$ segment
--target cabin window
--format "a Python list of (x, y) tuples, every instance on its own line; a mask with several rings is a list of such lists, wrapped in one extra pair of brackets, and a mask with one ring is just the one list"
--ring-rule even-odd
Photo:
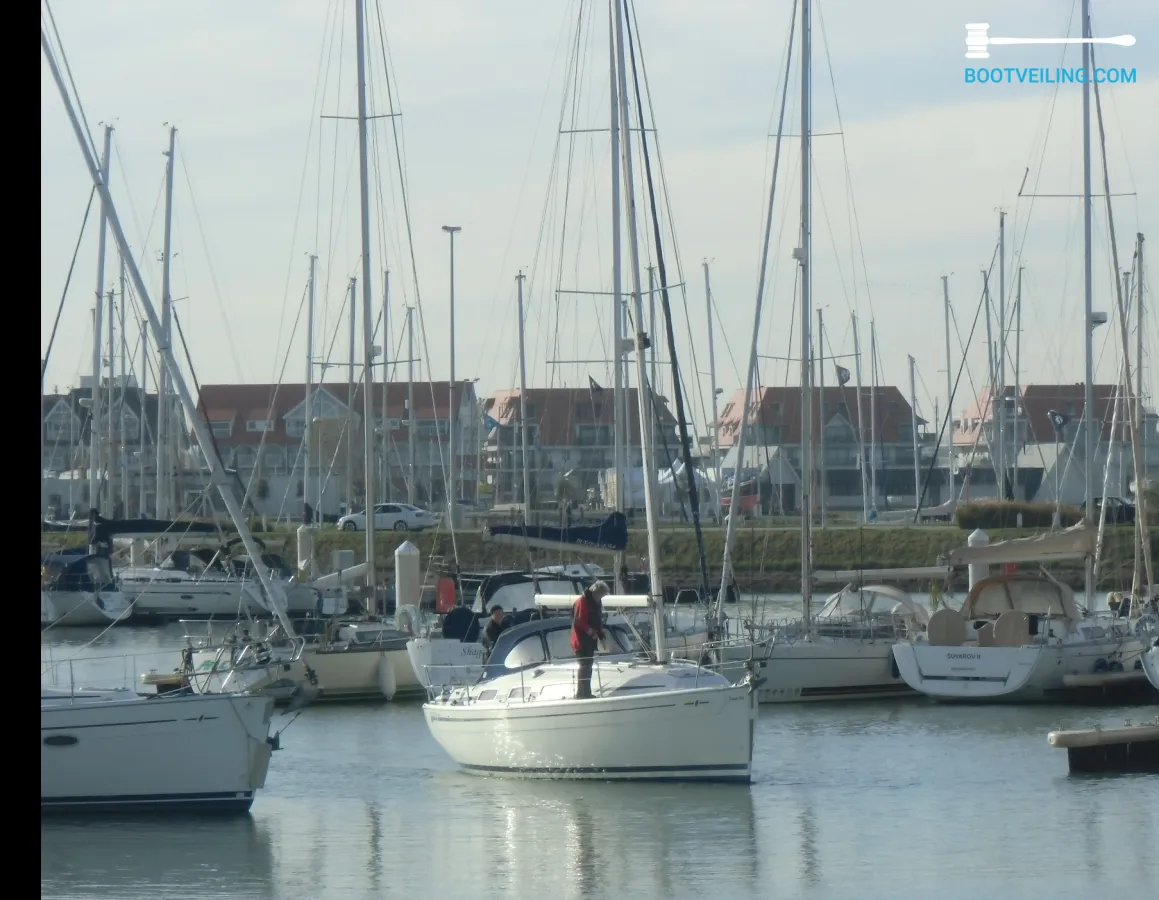
[(504, 662), (505, 668), (514, 669), (536, 663), (545, 661), (545, 658), (542, 641), (539, 634), (534, 634), (528, 636), (519, 642), (508, 654)]
[(523, 699), (524, 687), (520, 687), (511, 689), (507, 697), (508, 700), (518, 700)]
[(547, 632), (545, 636), (547, 641), (549, 657), (555, 660), (568, 659), (574, 656), (570, 643), (570, 629), (559, 629), (554, 631)]
[(497, 691), (493, 689), (489, 689), (484, 691), (480, 693), (478, 697), (478, 701), (487, 701), (493, 699), (496, 695)]

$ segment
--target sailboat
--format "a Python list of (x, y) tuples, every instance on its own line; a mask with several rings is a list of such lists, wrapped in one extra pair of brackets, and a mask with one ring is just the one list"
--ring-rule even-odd
[(1155, 689), (1159, 692), (1159, 636), (1157, 636), (1154, 641), (1153, 645), (1141, 657), (1143, 668), (1148, 680)]
[[(574, 660), (534, 656), (504, 660), (503, 669), (473, 685), (440, 690), (422, 709), (433, 737), (459, 765), (471, 772), (538, 778), (750, 781), (759, 681), (751, 670), (734, 686), (723, 676), (694, 663), (673, 659), (665, 647), (666, 631), (660, 570), (655, 485), (646, 474), (644, 490), (648, 531), (650, 594), (605, 596), (606, 610), (651, 609), (653, 625), (651, 653), (628, 660), (596, 660), (592, 675), (593, 699), (574, 700), (578, 665)], [(632, 154), (627, 150), (628, 116), (625, 15), (621, 0), (611, 0), (611, 64), (613, 173), (618, 188), (622, 161), (636, 326), (635, 362), (641, 422), (648, 420), (644, 322), (635, 211)], [(655, 473), (654, 450), (648, 428), (640, 429), (644, 473)], [(536, 601), (550, 605), (559, 599), (544, 596)], [(618, 273), (619, 241), (613, 245)]]
[[(812, 312), (811, 95), (811, 0), (801, 0), (800, 36), (802, 85), (800, 247), (793, 253), (800, 267), (801, 377), (801, 580), (803, 617), (800, 624), (757, 626), (747, 637), (729, 632), (722, 598), (732, 570), (731, 552), (739, 517), (727, 517), (722, 583), (714, 611), (713, 649), (724, 672), (738, 674), (752, 656), (759, 660), (764, 681), (759, 694), (762, 703), (895, 697), (912, 693), (894, 667), (891, 648), (894, 641), (922, 631), (926, 614), (905, 592), (883, 586), (852, 584), (831, 596), (818, 614), (812, 609), (815, 575), (812, 569), (812, 493), (815, 480), (812, 441), (814, 435), (812, 369), (810, 357)], [(758, 337), (768, 260), (781, 141), (778, 137), (767, 209), (748, 370), (741, 422), (750, 422), (758, 355)], [(783, 134), (791, 56), (786, 62), (778, 135)], [(734, 478), (730, 508), (739, 509), (741, 478)], [(744, 459), (746, 427), (739, 429), (737, 459)]]
[[(178, 693), (167, 698), (146, 697), (130, 691), (87, 690), (69, 676), (67, 689), (41, 687), (41, 811), (74, 809), (109, 810), (176, 808), (247, 810), (265, 781), (270, 755), (278, 744), (278, 736), (268, 735), (273, 700), (242, 694), (207, 698)], [(62, 99), (94, 185), (101, 198), (102, 222), (108, 223), (155, 337), (164, 331), (124, 235), (111, 195), (58, 64), (59, 34), (54, 48), (42, 23), (42, 50)], [(210, 469), (210, 475), (247, 550), (274, 611), (285, 616), (279, 586), (272, 581), (246, 524), (206, 425), (200, 420), (170, 343), (158, 339), (158, 347)]]

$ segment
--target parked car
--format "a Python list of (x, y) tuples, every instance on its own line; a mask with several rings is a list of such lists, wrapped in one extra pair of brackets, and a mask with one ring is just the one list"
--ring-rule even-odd
[[(429, 511), (404, 503), (382, 503), (375, 506), (374, 526), (376, 530), (419, 531), (436, 526), (439, 519)], [(341, 516), (337, 524), (340, 529), (347, 531), (366, 531), (367, 518), (366, 511)]]
[[(1119, 497), (1107, 497), (1106, 502), (1106, 508), (1105, 523), (1110, 524), (1133, 524), (1136, 520), (1136, 506), (1132, 503)], [(1095, 498), (1093, 502), (1096, 511), (1102, 508), (1103, 498)], [(1097, 511), (1095, 516), (1097, 520)]]

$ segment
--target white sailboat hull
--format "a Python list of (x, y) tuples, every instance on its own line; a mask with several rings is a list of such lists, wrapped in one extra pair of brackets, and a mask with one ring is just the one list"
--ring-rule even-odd
[(119, 591), (75, 591), (55, 590), (42, 593), (42, 623), (48, 615), (48, 623), (58, 627), (65, 626), (103, 626), (129, 618), (131, 610), (123, 593)]
[[(138, 580), (121, 576), (121, 588), (133, 602), (133, 617), (138, 618), (178, 619), (183, 618), (236, 618), (246, 610), (250, 615), (268, 616), (269, 612), (261, 601), (260, 587), (256, 583), (221, 580), (181, 581)], [(285, 585), (287, 610), (291, 615), (312, 612), (316, 605), (316, 594), (300, 585)]]
[(191, 809), (248, 810), (256, 792), (264, 786), (272, 746), (267, 737), (273, 706), (272, 699), (247, 695), (159, 697), (145, 698), (127, 691), (91, 692), (71, 700), (69, 692), (42, 691), (41, 730), (41, 811)]
[(1148, 680), (1155, 689), (1159, 692), (1159, 643), (1149, 649), (1146, 653), (1142, 654), (1142, 665)]
[[(893, 661), (892, 642), (827, 639), (822, 637), (788, 643), (775, 643), (769, 648), (756, 647), (754, 656), (763, 663), (760, 673), (764, 681), (758, 692), (759, 703), (776, 703), (868, 699), (912, 695), (913, 691), (899, 675)], [(741, 661), (749, 658), (748, 647), (731, 648), (736, 657), (722, 666), (722, 673), (733, 681), (742, 674)]]
[(1097, 662), (1121, 662), (1124, 671), (1131, 672), (1144, 649), (1139, 640), (1120, 640), (1028, 645), (1019, 647), (967, 646), (932, 646), (922, 643), (898, 643), (892, 649), (902, 678), (915, 690), (941, 701), (1008, 702), (1046, 701), (1064, 698), (1074, 690), (1066, 685), (1066, 676), (1098, 674)]
[(415, 638), (407, 642), (406, 648), (416, 682), (423, 688), (441, 688), (449, 686), (462, 686), (472, 684), (482, 676), (486, 651), (481, 643), (446, 639)]
[[(544, 685), (563, 688), (559, 699), (514, 700), (497, 703), (458, 703), (446, 696), (423, 706), (432, 735), (456, 763), (472, 773), (549, 779), (750, 782), (753, 732), (757, 713), (756, 697), (749, 685), (700, 687), (678, 690), (613, 694), (575, 701), (572, 683)], [(528, 690), (534, 690), (534, 675), (527, 673)], [(593, 688), (601, 681), (598, 671), (593, 676)]]

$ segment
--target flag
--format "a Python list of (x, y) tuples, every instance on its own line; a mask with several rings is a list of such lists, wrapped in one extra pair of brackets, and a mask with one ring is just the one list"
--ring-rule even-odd
[(849, 369), (836, 364), (836, 372), (839, 386), (843, 386), (849, 382), (851, 377), (851, 374)]
[(589, 377), (589, 390), (593, 393), (600, 393), (605, 389), (597, 383), (590, 375)]
[(486, 431), (488, 432), (499, 426), (499, 422), (490, 416), (485, 414), (484, 419), (484, 426)]
[(1049, 410), (1048, 415), (1055, 430), (1061, 435), (1066, 426), (1071, 420), (1070, 416), (1059, 412), (1055, 410)]

